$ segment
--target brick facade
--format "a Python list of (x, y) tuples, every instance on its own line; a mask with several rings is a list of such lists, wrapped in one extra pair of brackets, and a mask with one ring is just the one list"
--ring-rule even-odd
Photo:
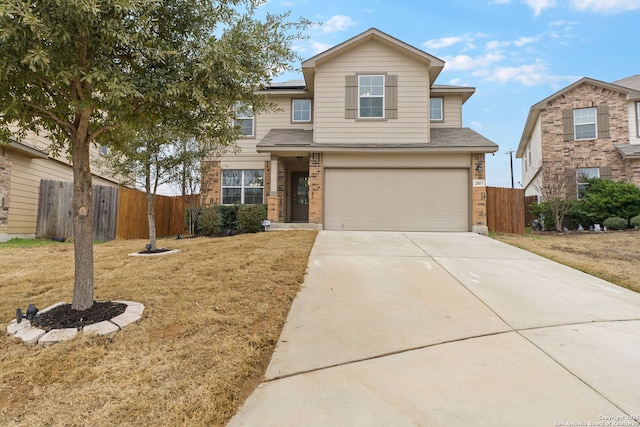
[(209, 162), (205, 162), (205, 170), (201, 188), (201, 203), (204, 205), (221, 204), (221, 163), (218, 161), (211, 161)]
[[(474, 186), (472, 188), (472, 210), (471, 214), (472, 218), (472, 228), (483, 227), (487, 227), (486, 208), (486, 186)], [(471, 168), (472, 180), (480, 180), (485, 181), (486, 177), (485, 164), (485, 153), (471, 153)], [(481, 170), (477, 170), (479, 165), (482, 165)]]
[(4, 147), (0, 147), (0, 233), (6, 233), (8, 225), (8, 218), (10, 199), (9, 193), (10, 187), (12, 162), (11, 159), (11, 151)]
[(322, 224), (323, 220), (323, 208), (324, 162), (322, 153), (311, 153), (309, 159), (309, 223), (318, 224)]
[[(542, 158), (543, 164), (552, 165), (552, 170), (573, 170), (577, 168), (604, 167), (611, 168), (611, 180), (635, 183), (640, 186), (640, 176), (638, 172), (638, 165), (632, 166), (635, 170), (629, 170), (625, 161), (615, 147), (616, 144), (629, 143), (628, 104), (626, 94), (608, 89), (588, 83), (584, 83), (548, 102), (546, 108), (540, 112), (540, 119), (542, 134)], [(609, 136), (604, 138), (597, 138), (592, 140), (564, 141), (563, 132), (563, 111), (581, 108), (598, 107), (604, 105), (608, 106), (609, 120)]]

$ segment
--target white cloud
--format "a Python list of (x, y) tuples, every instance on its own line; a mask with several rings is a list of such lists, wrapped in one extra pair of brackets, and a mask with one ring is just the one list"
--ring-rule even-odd
[(333, 45), (325, 43), (317, 42), (311, 42), (310, 45), (311, 50), (313, 55), (315, 55), (323, 52), (333, 47)]
[(330, 18), (326, 22), (322, 24), (321, 29), (322, 33), (328, 33), (341, 32), (356, 24), (349, 16), (341, 15), (335, 15)]
[(640, 9), (640, 0), (572, 0), (572, 3), (575, 8), (582, 11), (589, 10), (603, 13), (612, 14)]
[(439, 49), (452, 46), (453, 45), (462, 42), (465, 38), (461, 36), (456, 36), (454, 37), (444, 37), (437, 39), (431, 39), (423, 43), (423, 46), (429, 49)]
[(483, 55), (475, 57), (473, 57), (466, 55), (459, 55), (451, 57), (445, 57), (444, 59), (446, 64), (445, 68), (449, 70), (468, 70), (480, 68), (486, 68), (494, 63), (505, 59), (505, 56), (499, 53), (487, 53)]
[(557, 6), (556, 5), (556, 0), (525, 0), (526, 4), (534, 11), (534, 16), (538, 16), (542, 11), (542, 10)]
[(491, 70), (486, 69), (477, 71), (473, 73), (474, 76), (482, 78), (487, 81), (500, 83), (517, 82), (527, 86), (550, 85), (554, 87), (561, 87), (571, 82), (576, 81), (576, 76), (564, 76), (549, 74), (547, 66), (541, 60), (536, 60), (536, 62), (519, 66), (509, 66), (497, 67)]
[(527, 44), (533, 43), (537, 41), (538, 41), (539, 37), (522, 37), (512, 43), (517, 47), (521, 47)]

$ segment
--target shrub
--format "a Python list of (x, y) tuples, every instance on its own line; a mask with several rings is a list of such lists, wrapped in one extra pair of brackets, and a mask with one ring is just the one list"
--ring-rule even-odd
[(628, 219), (640, 213), (640, 188), (636, 187), (635, 185), (621, 182), (615, 182), (602, 179), (591, 179), (588, 186), (582, 191), (582, 198), (572, 210), (569, 214), (577, 219), (584, 225), (591, 225), (595, 223), (604, 223), (605, 219), (612, 217), (619, 217)]
[(238, 230), (237, 213), (239, 207), (238, 203), (233, 205), (217, 205), (221, 216), (221, 230), (228, 232)]
[(626, 219), (618, 217), (611, 217), (604, 220), (603, 225), (608, 229), (619, 230), (623, 230), (627, 228), (628, 222)]
[(635, 228), (640, 228), (640, 215), (638, 215), (630, 219), (630, 225), (634, 227)]
[(267, 214), (266, 205), (249, 204), (239, 206), (237, 210), (237, 218), (238, 228), (242, 231), (248, 233), (254, 233), (262, 230), (262, 221), (267, 219)]
[(218, 206), (210, 206), (201, 208), (200, 213), (198, 217), (198, 234), (210, 236), (221, 232), (222, 217)]

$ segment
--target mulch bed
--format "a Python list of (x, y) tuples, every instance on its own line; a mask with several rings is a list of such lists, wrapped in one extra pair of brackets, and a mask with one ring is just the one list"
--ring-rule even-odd
[(38, 313), (39, 320), (34, 322), (37, 326), (48, 331), (52, 329), (73, 328), (81, 329), (85, 326), (103, 321), (108, 320), (121, 314), (126, 310), (127, 304), (111, 302), (95, 302), (89, 309), (81, 311), (73, 310), (70, 304), (61, 305), (52, 309), (42, 314)]

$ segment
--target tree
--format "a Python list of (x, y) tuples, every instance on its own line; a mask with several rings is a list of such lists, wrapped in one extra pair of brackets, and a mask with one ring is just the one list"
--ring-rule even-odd
[[(254, 15), (261, 0), (171, 0), (159, 1), (137, 0), (29, 0), (0, 0), (0, 138), (6, 142), (11, 136), (9, 125), (18, 125), (18, 137), (23, 137), (27, 130), (49, 133), (54, 153), (68, 152), (72, 160), (74, 181), (73, 216), (75, 274), (72, 309), (86, 310), (93, 305), (92, 184), (89, 147), (104, 138), (106, 145), (117, 149), (116, 142), (104, 136), (112, 130), (141, 123), (170, 121), (223, 144), (235, 137), (228, 115), (237, 100), (252, 105), (257, 113), (269, 105), (256, 91), (274, 75), (289, 68), (295, 56), (291, 44), (308, 22), (286, 22), (287, 15), (268, 15), (260, 21)], [(128, 141), (119, 141), (124, 148)]]
[(575, 170), (554, 165), (549, 162), (543, 162), (540, 172), (542, 179), (536, 187), (542, 197), (543, 203), (548, 210), (554, 223), (556, 231), (561, 232), (564, 218), (575, 202), (576, 196), (576, 181)]

